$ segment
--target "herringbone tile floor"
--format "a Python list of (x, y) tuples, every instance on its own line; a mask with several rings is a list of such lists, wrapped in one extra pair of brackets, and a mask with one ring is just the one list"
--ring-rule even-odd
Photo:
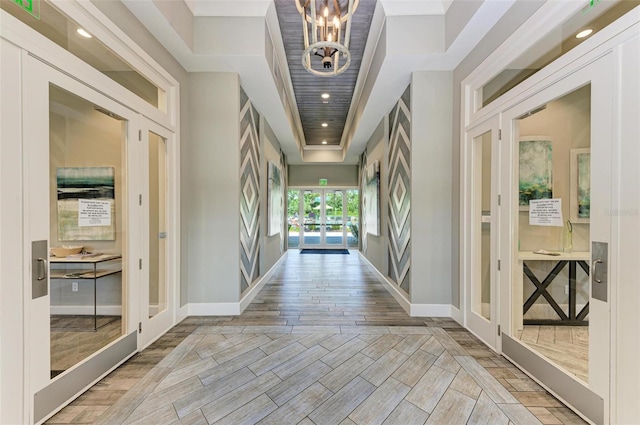
[(189, 317), (146, 350), (137, 355), (52, 418), (46, 423), (145, 424), (425, 424), (575, 424), (584, 422), (506, 360), (494, 353), (451, 319), (409, 318), (377, 280), (374, 273), (357, 255), (300, 255), (293, 251), (244, 314), (236, 317)]

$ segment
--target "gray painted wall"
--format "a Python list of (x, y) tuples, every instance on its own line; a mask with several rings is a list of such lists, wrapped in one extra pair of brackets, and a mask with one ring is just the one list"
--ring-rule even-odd
[(452, 281), (452, 260), (451, 256), (453, 215), (451, 202), (452, 180), (451, 164), (453, 147), (452, 138), (452, 108), (453, 76), (451, 71), (413, 72), (411, 87), (412, 136), (411, 179), (412, 189), (411, 222), (412, 265), (411, 276), (411, 302), (418, 304), (451, 304), (451, 289), (457, 282)]
[(461, 106), (461, 82), (478, 66), (540, 7), (546, 1), (540, 0), (530, 0), (528, 1), (517, 1), (464, 59), (453, 72), (453, 145), (451, 165), (452, 179), (451, 201), (452, 207), (452, 230), (451, 237), (452, 241), (451, 250), (452, 267), (451, 277), (452, 304), (459, 309), (461, 304), (459, 251), (460, 247), (460, 235), (459, 231), (460, 223), (460, 152), (461, 135), (460, 131), (462, 123)]
[(328, 178), (328, 187), (358, 187), (358, 165), (310, 165), (289, 165), (288, 170), (288, 186), (297, 187), (315, 187), (319, 186), (319, 178)]
[(388, 155), (387, 151), (388, 137), (388, 129), (387, 118), (385, 117), (378, 126), (369, 140), (367, 144), (367, 162), (372, 163), (379, 160), (380, 166), (380, 220), (381, 236), (376, 236), (369, 234), (366, 235), (367, 240), (366, 249), (363, 253), (370, 263), (386, 277), (388, 274), (387, 226), (388, 220), (388, 198), (386, 195), (388, 192)]
[(188, 166), (184, 172), (188, 181), (188, 208), (183, 220), (189, 223), (188, 236), (189, 255), (183, 260), (183, 267), (189, 268), (189, 303), (211, 303), (238, 302), (240, 294), (239, 281), (239, 209), (240, 201), (239, 154), (239, 111), (240, 93), (239, 76), (234, 73), (191, 73), (189, 86), (191, 139), (185, 160)]

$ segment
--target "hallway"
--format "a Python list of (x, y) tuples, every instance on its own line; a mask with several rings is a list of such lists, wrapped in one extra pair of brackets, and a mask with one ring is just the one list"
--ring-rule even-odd
[(289, 255), (241, 317), (188, 317), (144, 351), (135, 356), (49, 420), (47, 424), (201, 424), (216, 423), (239, 424), (464, 424), (576, 424), (584, 422), (506, 360), (494, 353), (450, 318), (410, 318), (383, 287), (370, 267), (353, 251), (348, 255), (302, 255), (290, 250)]

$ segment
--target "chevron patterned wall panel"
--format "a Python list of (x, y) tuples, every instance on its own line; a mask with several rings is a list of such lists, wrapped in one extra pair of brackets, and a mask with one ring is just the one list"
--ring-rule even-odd
[(241, 185), (240, 208), (241, 223), (240, 230), (240, 264), (241, 272), (240, 283), (241, 293), (244, 293), (259, 276), (259, 238), (260, 232), (259, 219), (260, 181), (259, 177), (260, 163), (259, 115), (252, 106), (250, 101), (245, 92), (241, 88), (240, 131), (240, 159), (241, 163), (240, 172)]
[(409, 295), (410, 289), (410, 275), (411, 233), (410, 224), (411, 202), (411, 122), (410, 99), (410, 86), (408, 86), (404, 93), (390, 114), (389, 165), (389, 183), (388, 187), (389, 211), (388, 229), (389, 243), (389, 277), (403, 290)]

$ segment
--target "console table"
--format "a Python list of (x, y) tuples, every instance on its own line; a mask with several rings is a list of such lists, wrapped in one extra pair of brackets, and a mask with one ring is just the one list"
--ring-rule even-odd
[[(522, 323), (528, 325), (588, 325), (588, 320), (585, 320), (589, 312), (589, 301), (578, 313), (576, 305), (576, 297), (577, 293), (576, 284), (577, 267), (579, 266), (588, 276), (589, 270), (590, 252), (557, 253), (560, 255), (550, 255), (538, 254), (531, 251), (520, 251), (518, 257), (524, 275), (536, 286), (534, 291), (523, 304), (522, 316), (527, 313), (541, 295), (554, 310), (558, 316), (558, 319), (524, 319)], [(551, 284), (558, 276), (561, 271), (568, 266), (568, 314), (564, 312), (557, 302), (547, 290)], [(550, 272), (540, 281), (533, 273), (530, 268), (530, 264), (537, 261), (557, 262)]]
[(50, 279), (58, 279), (84, 281), (88, 280), (93, 281), (94, 309), (94, 331), (97, 331), (97, 281), (101, 278), (122, 272), (121, 255), (111, 254), (98, 254), (75, 257), (51, 257), (49, 260), (51, 266), (50, 275)]

